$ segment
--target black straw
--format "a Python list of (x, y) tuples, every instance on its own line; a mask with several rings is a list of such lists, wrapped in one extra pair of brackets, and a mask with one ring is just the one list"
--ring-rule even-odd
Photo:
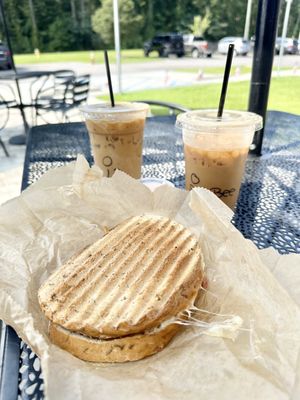
[(104, 54), (106, 69), (107, 78), (108, 82), (109, 90), (111, 105), (113, 107), (115, 107), (114, 96), (112, 86), (110, 70), (109, 61), (107, 51), (106, 49), (104, 52)]
[(224, 106), (227, 90), (228, 83), (230, 72), (232, 61), (234, 50), (234, 44), (230, 44), (228, 49), (227, 56), (226, 64), (224, 74), (222, 87), (217, 117), (221, 118), (223, 113)]

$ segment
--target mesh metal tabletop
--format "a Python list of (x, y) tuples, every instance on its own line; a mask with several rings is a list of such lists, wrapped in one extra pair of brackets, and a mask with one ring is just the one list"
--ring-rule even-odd
[[(233, 222), (240, 231), (260, 248), (272, 246), (281, 253), (300, 252), (300, 224), (299, 220), (300, 210), (300, 184), (299, 180), (300, 168), (300, 117), (286, 113), (269, 112), (265, 134), (262, 157), (248, 157), (245, 176)], [(41, 175), (51, 168), (56, 168), (76, 159), (78, 153), (82, 154), (92, 163), (89, 141), (85, 126), (81, 123), (47, 125), (33, 128), (29, 136), (25, 161), (22, 189), (39, 179)], [(183, 151), (181, 135), (174, 128), (175, 116), (149, 118), (146, 122), (142, 176), (164, 178), (171, 181), (178, 187), (184, 188), (184, 170)], [(14, 377), (6, 377), (7, 365), (19, 365), (19, 372), (15, 371), (15, 384), (19, 399), (43, 399), (43, 383), (39, 361), (27, 345), (22, 342), (18, 346), (19, 351), (14, 351), (14, 358), (8, 358), (9, 348), (5, 355), (2, 388), (2, 397), (6, 400), (16, 398), (15, 394), (11, 397)], [(14, 334), (11, 330), (7, 337), (16, 345), (16, 338), (12, 338)], [(5, 390), (8, 395), (4, 398)]]

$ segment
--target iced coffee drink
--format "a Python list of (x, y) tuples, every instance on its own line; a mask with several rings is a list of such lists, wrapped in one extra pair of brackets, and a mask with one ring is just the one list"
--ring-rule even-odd
[(185, 161), (186, 190), (190, 190), (196, 186), (207, 188), (217, 195), (223, 202), (233, 209), (237, 200), (245, 167), (245, 163), (255, 130), (261, 129), (262, 125), (262, 118), (254, 113), (230, 111), (225, 112), (222, 118), (216, 118), (217, 110), (198, 110), (179, 115), (176, 123), (183, 129), (183, 134)]
[(117, 103), (114, 108), (108, 103), (92, 106), (85, 106), (81, 108), (86, 120), (86, 124), (89, 134), (95, 164), (99, 166), (104, 172), (104, 176), (111, 177), (116, 169), (122, 170), (134, 178), (140, 178), (141, 174), (142, 155), (144, 128), (145, 120), (149, 106), (143, 103)]

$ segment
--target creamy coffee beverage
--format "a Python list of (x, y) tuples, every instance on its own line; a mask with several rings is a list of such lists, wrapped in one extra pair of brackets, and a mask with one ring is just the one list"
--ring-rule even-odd
[(116, 169), (122, 170), (134, 178), (140, 178), (141, 172), (142, 157), (143, 137), (145, 119), (137, 119), (126, 122), (120, 122), (100, 121), (86, 120), (87, 128), (89, 132), (95, 164), (101, 167), (106, 177), (111, 177)]
[(127, 103), (118, 103), (115, 107), (105, 104), (97, 106), (86, 106), (81, 109), (85, 116), (86, 120), (86, 124), (89, 134), (95, 164), (99, 166), (103, 171), (105, 177), (111, 177), (116, 169), (122, 170), (134, 178), (138, 179), (141, 175), (143, 140), (145, 120), (148, 109), (148, 105), (141, 103)]
[(177, 118), (177, 126), (182, 127), (184, 147), (186, 188), (188, 191), (196, 187), (203, 187), (209, 189), (227, 205), (233, 209), (237, 201), (249, 148), (253, 138), (254, 132), (262, 128), (262, 118), (254, 113), (234, 111), (226, 111), (221, 118), (217, 118), (217, 110), (196, 110), (181, 114)]
[(233, 209), (238, 197), (241, 182), (244, 171), (245, 163), (248, 152), (248, 148), (240, 149), (236, 149), (232, 151), (226, 151), (204, 150), (186, 145), (184, 146), (186, 175), (186, 189), (189, 190), (197, 186), (201, 186), (210, 190), (226, 204)]

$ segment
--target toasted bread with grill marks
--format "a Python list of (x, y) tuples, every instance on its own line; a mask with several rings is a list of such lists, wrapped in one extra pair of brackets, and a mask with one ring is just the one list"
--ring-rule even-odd
[(50, 321), (68, 330), (94, 338), (117, 337), (139, 333), (157, 326), (164, 321), (190, 307), (200, 289), (203, 277), (203, 265), (201, 249), (197, 239), (182, 225), (165, 217), (150, 215), (144, 215), (130, 218), (117, 226), (106, 235), (53, 273), (39, 290), (39, 300), (41, 308)]

